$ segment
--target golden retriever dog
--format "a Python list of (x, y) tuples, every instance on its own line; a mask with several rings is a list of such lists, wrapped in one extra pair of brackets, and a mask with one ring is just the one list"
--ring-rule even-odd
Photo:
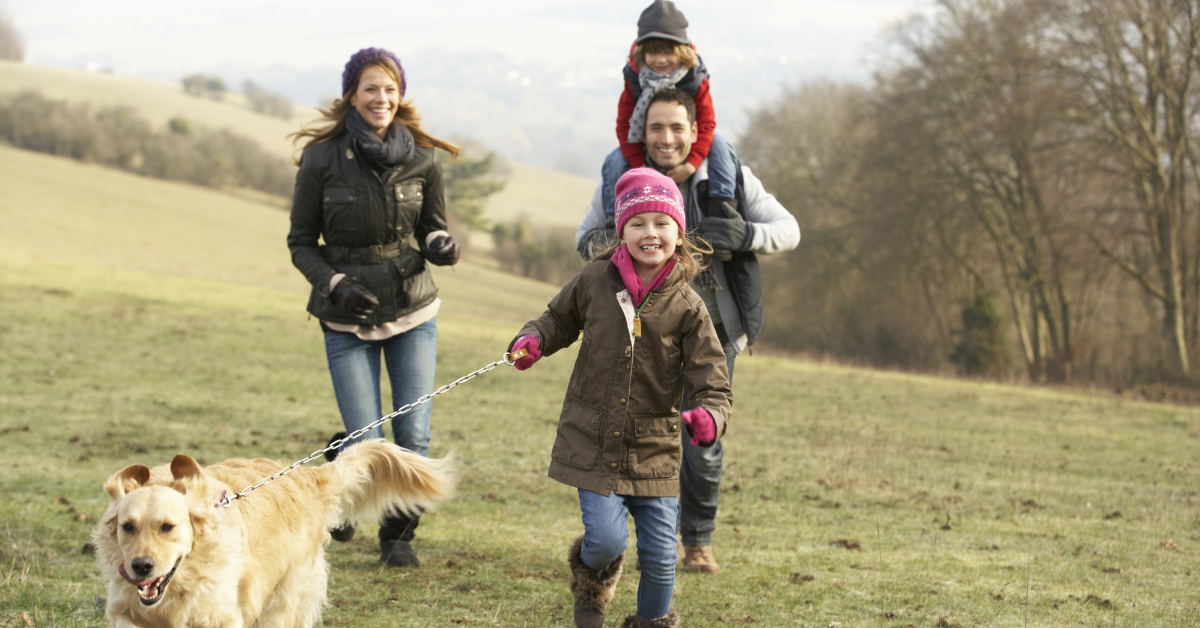
[(412, 512), (448, 498), (454, 489), (446, 460), (428, 459), (379, 439), (348, 446), (333, 462), (316, 467), (301, 467), (224, 508), (217, 501), (276, 472), (288, 464), (269, 460), (231, 459), (202, 469), (193, 458), (179, 453), (170, 464), (154, 468), (132, 465), (110, 476), (104, 487), (113, 500), (93, 534), (98, 563), (108, 583), (106, 618), (116, 628), (197, 627), (309, 627), (319, 620), (326, 601), (328, 569), (324, 553), (330, 530), (346, 521), (374, 520), (389, 510)]

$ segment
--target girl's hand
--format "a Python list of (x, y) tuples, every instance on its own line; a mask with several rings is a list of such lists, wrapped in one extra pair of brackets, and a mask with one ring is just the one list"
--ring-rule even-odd
[(681, 185), (696, 172), (696, 167), (686, 161), (674, 167), (665, 174), (675, 181), (677, 185)]
[(539, 348), (539, 339), (536, 335), (526, 334), (515, 341), (509, 352), (514, 353), (522, 349), (526, 349), (529, 354), (514, 361), (514, 366), (521, 371), (529, 369), (541, 356)]
[(693, 445), (704, 447), (712, 446), (716, 439), (716, 428), (715, 421), (709, 412), (703, 408), (696, 408), (682, 412), (681, 418), (691, 436), (690, 440)]

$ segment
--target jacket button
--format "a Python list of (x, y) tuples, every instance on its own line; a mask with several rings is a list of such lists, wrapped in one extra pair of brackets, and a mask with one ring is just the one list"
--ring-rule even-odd
[(618, 431), (614, 432), (614, 434), (615, 437), (620, 437), (621, 435), (622, 434)]
[(672, 431), (673, 432), (678, 430), (678, 426), (673, 424), (673, 425), (670, 426), (670, 431)]
[(625, 356), (627, 357), (631, 357), (632, 353), (632, 347), (627, 346), (625, 349)]
[(610, 463), (610, 467), (615, 470), (618, 466), (618, 464), (614, 462), (615, 463)]
[(620, 402), (621, 405), (625, 405), (627, 402), (626, 398), (622, 398), (621, 397)]

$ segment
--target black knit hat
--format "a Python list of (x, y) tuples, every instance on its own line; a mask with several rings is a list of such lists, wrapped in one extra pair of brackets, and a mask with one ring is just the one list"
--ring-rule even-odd
[(638, 32), (636, 43), (640, 43), (644, 40), (650, 38), (660, 38), (674, 41), (684, 44), (690, 44), (686, 31), (688, 22), (684, 15), (675, 6), (674, 2), (667, 0), (656, 0), (643, 11), (638, 22)]

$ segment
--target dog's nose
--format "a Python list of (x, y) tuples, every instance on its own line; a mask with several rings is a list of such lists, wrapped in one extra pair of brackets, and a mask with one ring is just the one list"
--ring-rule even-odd
[(155, 563), (153, 557), (137, 557), (131, 560), (131, 567), (135, 575), (142, 577), (146, 577), (153, 571)]

